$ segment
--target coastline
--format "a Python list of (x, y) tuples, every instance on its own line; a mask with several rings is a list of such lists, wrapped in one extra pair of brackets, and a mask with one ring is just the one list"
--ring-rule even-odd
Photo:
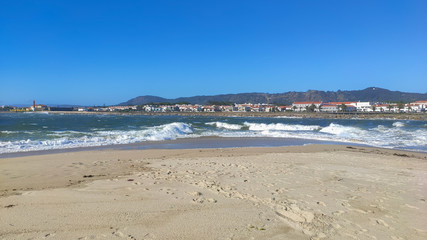
[(167, 149), (121, 150), (108, 149), (93, 151), (69, 152), (0, 159), (0, 218), (1, 222), (0, 235), (2, 239), (53, 238), (86, 238), (183, 239), (281, 239), (286, 238), (297, 239), (392, 238), (425, 239), (427, 232), (425, 224), (427, 209), (427, 154), (358, 146), (332, 145), (307, 145), (307, 146), (207, 149)]
[[(205, 137), (187, 138), (180, 138), (171, 140), (155, 141), (147, 141), (125, 144), (117, 144), (96, 146), (64, 148), (44, 150), (37, 150), (6, 153), (0, 153), (0, 159), (5, 158), (10, 158), (23, 157), (35, 155), (42, 155), (63, 153), (72, 152), (90, 151), (113, 150), (132, 150), (161, 149), (215, 149), (240, 148), (263, 147), (276, 147), (299, 146), (310, 145), (314, 144), (331, 145), (368, 146), (359, 143), (355, 143), (332, 141), (294, 138), (253, 137), (228, 137), (206, 136)], [(402, 149), (397, 150), (412, 152), (421, 152)]]
[(54, 152), (104, 149), (108, 148), (117, 149), (178, 148), (222, 148), (233, 147), (282, 146), (312, 144), (342, 144), (363, 145), (411, 151), (427, 152), (425, 141), (426, 121), (375, 120), (294, 118), (287, 116), (279, 116), (270, 118), (256, 117), (218, 117), (206, 114), (199, 116), (154, 115), (150, 116), (128, 115), (106, 115), (97, 113), (64, 115), (50, 114), (8, 114), (1, 118), (12, 127), (3, 126), (0, 133), (3, 138), (0, 154), (0, 158), (16, 155), (27, 155)]
[[(155, 116), (207, 116), (230, 117), (262, 117), (305, 118), (330, 119), (372, 119), (401, 120), (427, 121), (427, 113), (368, 113), (364, 112), (346, 113), (328, 113), (324, 112), (320, 113), (294, 112), (90, 112), (68, 111), (44, 111), (40, 113), (57, 114), (68, 114), (113, 115), (132, 115)], [(0, 112), (1, 113), (24, 113), (22, 112)], [(26, 112), (30, 114), (34, 112)], [(38, 111), (33, 113), (39, 113)]]
[(258, 137), (228, 137), (206, 136), (205, 137), (187, 138), (180, 138), (171, 140), (155, 141), (145, 141), (133, 143), (80, 147), (61, 148), (57, 149), (38, 150), (4, 153), (0, 153), (0, 160), (6, 158), (29, 157), (29, 156), (40, 155), (59, 154), (73, 152), (95, 151), (112, 150), (110, 151), (131, 150), (147, 150), (154, 149), (158, 150), (167, 149), (187, 150), (192, 149), (222, 149), (245, 148), (269, 148), (292, 147), (297, 147), (315, 145), (335, 146), (360, 147), (380, 149), (385, 152), (392, 152), (396, 151), (408, 154), (425, 154), (427, 151), (407, 148), (401, 149), (385, 148), (377, 147), (355, 142), (347, 142), (320, 140), (311, 139), (295, 138)]

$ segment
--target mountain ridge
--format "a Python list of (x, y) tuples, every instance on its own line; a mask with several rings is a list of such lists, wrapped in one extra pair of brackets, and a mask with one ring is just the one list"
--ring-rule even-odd
[(257, 92), (249, 93), (225, 94), (213, 95), (201, 95), (189, 97), (182, 97), (170, 99), (151, 95), (139, 96), (117, 105), (138, 105), (150, 103), (156, 103), (167, 102), (171, 103), (186, 102), (193, 104), (207, 104), (212, 101), (217, 102), (250, 103), (261, 103), (284, 104), (288, 105), (298, 101), (321, 101), (326, 102), (343, 101), (347, 101), (392, 102), (410, 102), (420, 100), (427, 100), (427, 93), (414, 93), (395, 91), (391, 91), (383, 88), (375, 87), (371, 87), (361, 90), (329, 91), (309, 90), (305, 92), (292, 91), (281, 93), (261, 93)]

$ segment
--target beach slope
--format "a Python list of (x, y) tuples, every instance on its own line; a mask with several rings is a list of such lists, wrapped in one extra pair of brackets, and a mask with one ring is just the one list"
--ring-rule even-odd
[(297, 147), (262, 148), (144, 150), (110, 150), (71, 152), (0, 159), (0, 239), (6, 239), (337, 239), (427, 239), (427, 154), (361, 147), (322, 145), (310, 145)]

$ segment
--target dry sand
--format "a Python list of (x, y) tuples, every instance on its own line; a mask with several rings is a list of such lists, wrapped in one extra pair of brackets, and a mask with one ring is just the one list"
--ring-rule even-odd
[(0, 159), (0, 239), (323, 239), (427, 239), (427, 154), (369, 148), (319, 145), (300, 147), (172, 150), (111, 150), (72, 152)]

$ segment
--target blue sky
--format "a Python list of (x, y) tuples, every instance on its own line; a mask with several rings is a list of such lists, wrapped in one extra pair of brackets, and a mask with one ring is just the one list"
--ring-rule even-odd
[(141, 95), (153, 95), (171, 98), (186, 96), (248, 92), (262, 92), (277, 93), (290, 91), (323, 90), (357, 90), (372, 86), (404, 91), (427, 93), (427, 1), (381, 1), (367, 0), (307, 1), (303, 0), (287, 1), (123, 1), (14, 1), (0, 1), (0, 105), (7, 104), (30, 103), (34, 98), (38, 103), (55, 104), (76, 104), (89, 105), (116, 104)]

